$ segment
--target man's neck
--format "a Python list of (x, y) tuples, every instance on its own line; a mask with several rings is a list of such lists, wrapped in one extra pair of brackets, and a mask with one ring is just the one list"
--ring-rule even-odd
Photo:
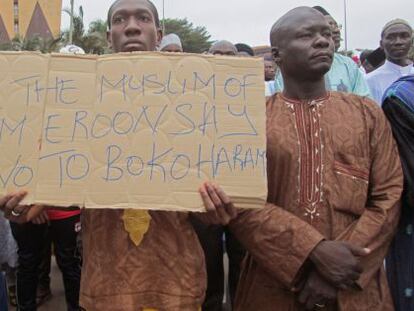
[(401, 59), (399, 59), (395, 60), (397, 59), (386, 58), (388, 59), (386, 60), (396, 65), (403, 67), (407, 66), (411, 64), (413, 63), (407, 58)]
[(301, 100), (312, 100), (317, 99), (323, 97), (327, 94), (327, 90), (326, 90), (324, 77), (320, 78), (320, 79), (312, 81), (299, 81), (288, 78), (284, 79), (284, 86), (283, 95), (288, 98), (292, 99)]

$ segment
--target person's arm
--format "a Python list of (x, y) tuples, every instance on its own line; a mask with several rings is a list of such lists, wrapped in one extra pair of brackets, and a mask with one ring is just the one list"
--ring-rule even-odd
[(208, 223), (218, 223), (224, 225), (229, 224), (233, 233), (260, 265), (289, 289), (295, 288), (306, 279), (306, 267), (313, 264), (323, 276), (338, 288), (345, 288), (352, 285), (359, 277), (361, 272), (357, 258), (368, 254), (370, 250), (341, 241), (326, 241), (322, 235), (314, 228), (294, 215), (275, 205), (268, 203), (263, 209), (243, 210), (238, 212), (228, 196), (219, 186), (206, 182), (200, 189), (200, 194), (207, 212), (195, 214), (202, 221)]
[(301, 275), (301, 270), (313, 250), (325, 237), (311, 226), (294, 215), (277, 206), (268, 203), (263, 209), (253, 210), (244, 210), (240, 211), (237, 217), (230, 222), (230, 228), (232, 232), (248, 251), (259, 265), (266, 270), (275, 278), (289, 289), (295, 286)]
[(272, 204), (267, 204), (265, 208), (253, 210), (242, 210), (229, 224), (232, 232), (252, 256), (258, 264), (277, 280), (290, 289), (297, 287), (298, 283), (307, 279), (307, 267), (313, 266), (317, 268), (328, 281), (338, 288), (346, 288), (359, 278), (361, 271), (357, 257), (365, 256), (369, 253), (369, 249), (341, 241), (333, 241), (325, 240), (324, 236), (312, 226), (284, 209)]
[(393, 97), (388, 97), (384, 102), (382, 106), (384, 112), (390, 123), (394, 137), (397, 143), (404, 174), (404, 190), (402, 200), (404, 208), (414, 208), (414, 131), (414, 111), (399, 100)]
[(20, 204), (25, 197), (26, 197), (27, 193), (26, 191), (20, 191), (18, 192), (10, 193), (0, 197), (0, 210), (4, 212), (4, 216), (8, 219), (12, 221), (17, 221), (22, 219), (26, 217), (26, 215), (30, 209), (30, 206)]
[(44, 211), (47, 207), (43, 205), (21, 205), (22, 200), (26, 197), (27, 193), (26, 191), (18, 191), (20, 192), (11, 193), (4, 195), (0, 197), (0, 210), (4, 212), (4, 217), (13, 222), (21, 224), (33, 221), (36, 223), (45, 219), (44, 215)]
[(228, 225), (237, 238), (254, 257), (258, 263), (289, 288), (294, 286), (300, 270), (311, 252), (324, 238), (319, 232), (310, 225), (283, 209), (272, 204), (267, 204), (263, 209), (245, 210), (237, 210), (221, 187), (210, 182), (206, 182), (198, 189), (206, 209), (206, 213), (193, 213), (199, 220), (209, 224), (215, 224)]
[(370, 97), (380, 106), (381, 104), (381, 98), (382, 94), (378, 94), (381, 92), (378, 89), (378, 88), (375, 76), (372, 76), (372, 73), (365, 76), (365, 81), (369, 89), (369, 91), (371, 95)]
[(373, 97), (363, 74), (355, 63), (351, 60), (350, 61), (350, 70), (352, 71), (353, 79), (353, 87), (351, 92), (357, 95), (370, 98), (373, 99)]
[[(372, 120), (367, 120), (367, 124), (370, 132), (371, 165), (369, 183), (368, 197), (364, 213), (343, 232), (337, 239), (370, 249), (370, 254), (360, 259), (360, 263), (364, 271), (357, 282), (360, 287), (364, 288), (380, 268), (398, 224), (400, 209), (400, 198), (402, 190), (403, 182), (402, 174), (398, 151), (389, 125), (384, 115), (380, 109), (371, 109)], [(372, 105), (372, 103), (367, 103), (367, 105)]]

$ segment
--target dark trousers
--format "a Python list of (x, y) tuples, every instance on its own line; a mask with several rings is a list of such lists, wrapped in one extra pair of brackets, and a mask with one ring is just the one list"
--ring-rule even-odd
[(68, 311), (79, 310), (80, 273), (81, 269), (80, 264), (80, 259), (77, 253), (76, 244), (77, 233), (74, 226), (80, 221), (79, 215), (60, 220), (51, 220), (50, 224), (38, 225), (30, 223), (21, 225), (12, 223), (11, 225), (13, 234), (18, 244), (18, 256), (19, 264), (17, 272), (17, 290), (18, 310), (23, 311), (31, 311), (36, 310), (36, 291), (38, 283), (39, 269), (44, 256), (45, 242), (47, 242), (47, 234), (50, 229), (51, 239), (55, 247), (55, 254), (57, 263), (62, 273)]
[(50, 280), (51, 265), (52, 245), (51, 236), (51, 232), (52, 231), (48, 230), (47, 236), (44, 242), (44, 246), (41, 263), (40, 263), (39, 267), (38, 280), (38, 288), (42, 289), (43, 291), (48, 290), (50, 289), (50, 285), (51, 279)]
[[(245, 254), (245, 250), (226, 226), (212, 225), (207, 225), (194, 218), (190, 218), (205, 254), (206, 266), (208, 280), (207, 285), (206, 297), (202, 307), (202, 311), (221, 311), (224, 292), (224, 275), (223, 260), (224, 250), (226, 250), (229, 260), (229, 276), (228, 285), (231, 304), (233, 305), (239, 279), (241, 264)], [(223, 242), (223, 235), (225, 238), (225, 246)]]
[(386, 258), (386, 270), (390, 289), (394, 303), (395, 311), (414, 311), (414, 219), (414, 212), (403, 202), (399, 226)]
[(5, 278), (2, 272), (0, 270), (0, 310), (3, 311), (7, 311), (8, 309), (8, 303), (6, 287)]

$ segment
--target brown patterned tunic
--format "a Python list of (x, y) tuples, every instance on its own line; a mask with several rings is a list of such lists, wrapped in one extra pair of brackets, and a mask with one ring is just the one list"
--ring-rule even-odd
[(370, 100), (350, 94), (331, 92), (327, 97), (308, 102), (290, 100), (277, 93), (267, 103), (268, 173), (268, 206), (262, 211), (246, 211), (230, 224), (233, 230), (252, 255), (247, 256), (239, 285), (236, 306), (237, 311), (303, 310), (290, 288), (302, 277), (306, 276), (308, 255), (321, 239), (349, 241), (372, 250), (371, 254), (362, 260), (364, 271), (358, 283), (362, 290), (339, 291), (338, 303), (324, 310), (376, 311), (393, 309), (383, 266), (383, 261), (399, 218), (399, 201), (402, 188), (402, 176), (399, 159), (390, 128), (380, 108)]
[(83, 252), (84, 258), (82, 270), (80, 304), (88, 311), (137, 311), (148, 310), (169, 311), (197, 311), (203, 302), (206, 285), (206, 276), (204, 264), (204, 255), (192, 227), (189, 222), (187, 213), (163, 212), (150, 212), (151, 220), (148, 230), (139, 246), (134, 244), (125, 229), (123, 219), (123, 210), (86, 210), (83, 216)]

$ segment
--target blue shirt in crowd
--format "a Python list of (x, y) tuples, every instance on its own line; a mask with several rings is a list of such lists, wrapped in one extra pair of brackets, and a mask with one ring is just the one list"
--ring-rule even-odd
[[(371, 94), (363, 74), (355, 63), (351, 58), (342, 55), (338, 53), (335, 53), (332, 65), (330, 71), (325, 76), (327, 90), (344, 92), (353, 93), (362, 96), (367, 96), (372, 98)], [(268, 85), (269, 90), (268, 91), (272, 95), (277, 92), (281, 92), (284, 88), (282, 76), (279, 70), (273, 85)]]

